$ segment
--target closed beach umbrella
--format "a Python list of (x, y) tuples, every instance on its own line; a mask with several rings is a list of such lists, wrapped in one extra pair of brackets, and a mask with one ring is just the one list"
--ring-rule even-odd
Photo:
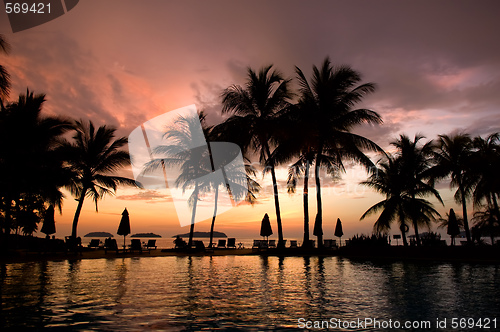
[(455, 245), (455, 236), (459, 235), (460, 231), (457, 219), (453, 209), (450, 209), (448, 223), (447, 234), (451, 236), (451, 245)]
[(54, 208), (51, 204), (48, 209), (45, 211), (42, 228), (41, 227), (41, 232), (47, 235), (47, 236), (55, 233), (56, 232), (55, 225), (55, 220), (54, 215), (55, 213)]
[(315, 218), (315, 221), (313, 233), (314, 236), (319, 236), (323, 235), (322, 226), (322, 220), (320, 215), (318, 213)]
[(264, 237), (268, 237), (273, 234), (271, 226), (269, 217), (267, 213), (266, 213), (262, 220), (260, 232), (260, 235)]
[(124, 237), (124, 249), (125, 247), (125, 239), (126, 235), (129, 235), (131, 231), (130, 229), (130, 225), (129, 214), (126, 207), (122, 213), (122, 216), (117, 233), (119, 235), (123, 235)]
[(340, 245), (341, 243), (341, 237), (343, 236), (343, 232), (341, 220), (338, 217), (335, 229), (334, 235), (340, 238)]

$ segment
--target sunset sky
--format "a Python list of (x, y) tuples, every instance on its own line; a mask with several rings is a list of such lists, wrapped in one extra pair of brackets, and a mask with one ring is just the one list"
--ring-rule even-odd
[[(63, 115), (118, 127), (119, 136), (127, 136), (145, 121), (169, 111), (192, 104), (207, 112), (212, 123), (220, 120), (220, 92), (231, 84), (245, 84), (247, 66), (257, 69), (272, 63), (287, 77), (294, 77), (294, 66), (299, 66), (310, 77), (312, 65), (319, 65), (327, 55), (335, 65), (346, 64), (363, 73), (363, 82), (376, 82), (378, 90), (360, 105), (374, 110), (382, 116), (385, 124), (374, 127), (360, 127), (357, 131), (391, 152), (390, 144), (401, 132), (412, 136), (419, 132), (431, 140), (438, 135), (461, 131), (483, 136), (500, 130), (500, 45), (498, 41), (500, 1), (180, 1), (82, 0), (73, 10), (53, 21), (22, 32), (12, 33), (5, 12), (0, 12), (0, 32), (12, 45), (10, 56), (0, 55), (0, 61), (12, 75), (11, 101), (28, 88), (36, 93), (46, 93), (45, 114)], [(132, 232), (153, 232), (165, 236), (188, 231), (188, 227), (180, 228), (171, 200), (160, 192), (120, 188), (115, 197), (108, 197), (99, 203), (99, 214), (91, 201), (86, 201), (79, 223), (79, 236), (91, 231), (107, 231), (115, 234), (124, 206), (130, 211)], [(370, 233), (376, 217), (358, 221), (364, 210), (384, 198), (356, 184), (367, 177), (362, 169), (353, 166), (337, 183), (324, 179), (324, 238), (332, 238), (336, 219), (343, 220), (345, 234)], [(263, 213), (269, 213), (275, 235), (277, 230), (269, 177), (259, 173), (258, 180), (264, 188), (256, 206), (243, 205), (222, 214), (217, 218), (216, 229), (234, 237), (257, 238)], [(286, 193), (286, 167), (278, 169), (284, 237), (301, 239), (303, 218), (301, 187), (294, 196)], [(58, 237), (69, 235), (76, 202), (68, 193), (61, 215), (56, 215)], [(455, 206), (446, 182), (438, 186), (446, 206), (435, 205), (442, 214)], [(315, 192), (312, 188), (310, 198), (310, 217), (313, 222), (316, 212)], [(209, 231), (210, 221), (196, 223), (196, 230)]]

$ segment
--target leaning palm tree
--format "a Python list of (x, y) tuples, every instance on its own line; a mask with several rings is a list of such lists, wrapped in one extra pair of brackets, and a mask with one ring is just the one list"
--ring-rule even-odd
[(66, 142), (64, 149), (68, 159), (68, 164), (72, 171), (75, 175), (68, 187), (71, 193), (77, 198), (78, 204), (75, 213), (72, 226), (72, 237), (76, 239), (77, 233), (77, 226), (85, 198), (88, 197), (93, 200), (98, 212), (98, 201), (108, 194), (114, 194), (119, 185), (140, 186), (135, 180), (128, 178), (115, 175), (113, 173), (126, 166), (130, 165), (130, 157), (128, 152), (121, 149), (128, 142), (126, 137), (115, 138), (116, 128), (110, 127), (103, 125), (96, 129), (93, 123), (90, 120), (87, 124), (81, 120), (75, 122), (74, 126), (75, 132), (72, 142)]
[(471, 183), (472, 177), (471, 170), (472, 158), (472, 149), (473, 151), (472, 141), (469, 135), (464, 133), (460, 133), (453, 135), (440, 135), (433, 154), (435, 165), (432, 170), (432, 175), (433, 179), (438, 179), (451, 178), (450, 187), (457, 187), (454, 197), (455, 201), (462, 205), (463, 215), (463, 226), (465, 230), (467, 241), (471, 244), (471, 238), (467, 213), (467, 199), (471, 197), (473, 188)]
[[(314, 156), (317, 208), (315, 231), (318, 241), (318, 246), (322, 246), (322, 205), (320, 173), (321, 168), (326, 169), (328, 173), (337, 174), (345, 172), (344, 160), (355, 161), (370, 169), (374, 166), (370, 159), (364, 154), (363, 150), (382, 152), (382, 149), (369, 139), (351, 132), (355, 126), (365, 123), (372, 124), (382, 124), (382, 118), (374, 111), (367, 109), (351, 109), (366, 96), (375, 91), (375, 84), (371, 83), (360, 84), (361, 74), (348, 66), (333, 67), (327, 57), (320, 68), (313, 66), (313, 76), (309, 83), (300, 68), (296, 67), (296, 71), (300, 87), (300, 97), (298, 110), (303, 113), (301, 120), (302, 124), (307, 130), (306, 136)], [(299, 151), (304, 152), (303, 146), (299, 146)]]
[(419, 224), (423, 223), (424, 225), (428, 226), (427, 219), (418, 217), (421, 213), (417, 202), (417, 197), (424, 197), (432, 194), (441, 204), (444, 204), (438, 192), (434, 187), (432, 181), (432, 171), (433, 161), (431, 157), (433, 150), (433, 142), (431, 141), (419, 146), (418, 142), (425, 137), (416, 134), (413, 141), (407, 136), (402, 134), (397, 140), (390, 143), (398, 149), (397, 158), (400, 168), (401, 180), (404, 184), (405, 193), (409, 195), (414, 204), (409, 205), (413, 225), (415, 232), (416, 245), (420, 245), (420, 240), (418, 228)]
[[(3, 101), (8, 97), (11, 85), (10, 76), (6, 69), (1, 64), (0, 66), (0, 102), (1, 103), (3, 108)], [(0, 34), (0, 53), (8, 54), (10, 51), (10, 44), (5, 40), (4, 36)]]
[(397, 219), (403, 240), (404, 245), (408, 246), (406, 235), (408, 228), (408, 222), (419, 222), (425, 224), (430, 224), (430, 221), (435, 219), (439, 214), (434, 208), (432, 204), (424, 199), (414, 197), (407, 188), (405, 180), (406, 176), (403, 171), (400, 159), (387, 155), (387, 160), (380, 162), (378, 170), (369, 177), (367, 181), (362, 182), (361, 184), (369, 187), (384, 195), (385, 199), (377, 203), (368, 209), (360, 218), (362, 220), (368, 216), (376, 213), (381, 212), (374, 226), (375, 233), (387, 233), (391, 228), (391, 224)]
[(264, 165), (271, 174), (272, 179), (278, 231), (278, 246), (284, 246), (282, 224), (278, 194), (278, 189), (274, 163), (269, 159), (273, 148), (278, 144), (276, 132), (279, 127), (277, 115), (280, 111), (289, 106), (289, 100), (292, 96), (289, 87), (290, 80), (285, 79), (278, 71), (272, 69), (272, 65), (262, 68), (258, 73), (248, 67), (248, 79), (245, 87), (233, 85), (223, 91), (222, 98), (222, 113), (229, 113), (233, 115), (217, 127), (217, 131), (227, 140), (238, 143), (248, 159), (254, 153), (258, 154), (260, 163)]

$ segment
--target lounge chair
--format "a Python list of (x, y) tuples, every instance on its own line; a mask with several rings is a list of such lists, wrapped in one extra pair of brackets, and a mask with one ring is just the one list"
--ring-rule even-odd
[(260, 241), (262, 240), (254, 240), (253, 242), (252, 249), (259, 248), (260, 248)]
[(130, 252), (137, 251), (139, 251), (141, 254), (143, 249), (142, 247), (141, 240), (139, 239), (132, 239), (129, 248)]
[(330, 249), (333, 248), (337, 247), (336, 240), (332, 239), (325, 239), (324, 242), (324, 248)]
[(268, 249), (269, 247), (269, 241), (267, 240), (261, 240), (260, 242), (259, 249)]
[(116, 239), (112, 239), (108, 238), (109, 239), (106, 239), (104, 243), (104, 249), (106, 254), (108, 250), (111, 251), (115, 251), (117, 254), (119, 251)]
[(226, 240), (224, 239), (219, 239), (218, 242), (217, 248), (226, 248)]
[(148, 241), (148, 242), (145, 247), (148, 251), (154, 249), (152, 248), (157, 249), (156, 242), (156, 240), (155, 239), (149, 240)]
[(228, 238), (227, 243), (227, 248), (235, 248), (236, 250), (236, 241), (235, 243), (236, 239), (234, 238)]
[(88, 248), (90, 248), (97, 249), (101, 247), (100, 240), (98, 239), (91, 239), (90, 243), (88, 244)]
[(276, 240), (269, 240), (268, 247), (271, 248), (276, 248)]
[(290, 240), (290, 248), (295, 248), (299, 247), (297, 245), (297, 240)]

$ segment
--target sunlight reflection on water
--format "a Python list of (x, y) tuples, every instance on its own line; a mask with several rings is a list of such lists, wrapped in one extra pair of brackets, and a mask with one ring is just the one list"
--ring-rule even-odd
[(51, 329), (135, 331), (140, 330), (256, 330), (297, 329), (299, 317), (309, 320), (328, 320), (332, 318), (347, 320), (370, 318), (400, 320), (430, 320), (435, 322), (436, 318), (471, 317), (496, 317), (500, 307), (500, 274), (498, 265), (484, 265), (429, 263), (378, 263), (337, 258), (299, 257), (218, 256), (214, 257), (155, 257), (26, 263), (3, 265), (1, 273), (1, 314), (0, 327), (31, 327)]

